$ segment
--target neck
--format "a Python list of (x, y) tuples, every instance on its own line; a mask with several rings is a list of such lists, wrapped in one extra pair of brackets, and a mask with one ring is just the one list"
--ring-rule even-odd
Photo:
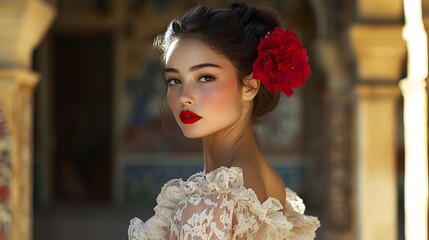
[(242, 160), (246, 161), (247, 158), (258, 156), (260, 155), (259, 149), (257, 145), (252, 127), (252, 124), (248, 124), (241, 128), (237, 128), (237, 127), (213, 134), (202, 139), (205, 164), (205, 172), (209, 172), (222, 166), (229, 167), (234, 166), (234, 164)]

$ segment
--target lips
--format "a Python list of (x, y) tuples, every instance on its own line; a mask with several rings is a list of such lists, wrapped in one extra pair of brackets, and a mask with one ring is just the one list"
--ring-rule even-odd
[(200, 120), (202, 117), (198, 115), (191, 111), (182, 111), (179, 116), (181, 120), (184, 124), (192, 124)]

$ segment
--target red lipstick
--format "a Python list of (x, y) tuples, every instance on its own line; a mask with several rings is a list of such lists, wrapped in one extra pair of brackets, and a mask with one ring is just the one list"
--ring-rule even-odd
[(202, 117), (198, 115), (191, 111), (181, 111), (179, 116), (181, 120), (184, 124), (192, 124), (200, 120)]

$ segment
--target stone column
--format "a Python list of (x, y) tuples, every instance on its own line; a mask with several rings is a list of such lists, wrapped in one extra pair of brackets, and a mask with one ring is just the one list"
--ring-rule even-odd
[(353, 178), (352, 165), (353, 161), (351, 148), (353, 135), (352, 134), (352, 112), (351, 82), (352, 78), (344, 59), (340, 45), (337, 40), (331, 39), (318, 39), (315, 44), (318, 52), (319, 60), (325, 73), (327, 82), (324, 103), (325, 112), (324, 145), (325, 152), (323, 156), (325, 159), (327, 179), (326, 180), (327, 186), (326, 191), (325, 218), (323, 224), (325, 231), (326, 239), (347, 240), (352, 240), (355, 236), (354, 220), (355, 213), (352, 202), (353, 200)]
[(0, 158), (0, 184), (2, 188), (2, 195), (0, 199), (0, 240), (28, 240), (32, 238), (32, 136), (32, 107), (34, 87), (38, 80), (38, 76), (31, 71), (32, 52), (45, 33), (55, 14), (55, 10), (46, 2), (39, 0), (22, 0), (16, 1), (0, 0), (0, 110), (6, 123), (9, 140), (8, 146), (4, 147), (9, 156), (4, 158)]
[(400, 95), (397, 83), (401, 76), (402, 64), (404, 60), (406, 49), (405, 43), (402, 39), (402, 25), (357, 25), (352, 26), (350, 35), (357, 62), (358, 82), (355, 89), (356, 95), (356, 163), (357, 175), (356, 184), (357, 188), (356, 199), (358, 213), (357, 220), (357, 239), (368, 240), (376, 240), (380, 239), (393, 240), (397, 239), (397, 198), (396, 153), (397, 102)]

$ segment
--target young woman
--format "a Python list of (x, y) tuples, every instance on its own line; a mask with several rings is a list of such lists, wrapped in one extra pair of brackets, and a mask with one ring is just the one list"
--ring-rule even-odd
[(294, 33), (281, 30), (278, 18), (273, 9), (259, 8), (235, 1), (228, 9), (209, 9), (203, 6), (198, 6), (190, 10), (182, 17), (172, 21), (165, 33), (154, 42), (163, 52), (164, 74), (167, 90), (167, 99), (171, 110), (184, 135), (189, 138), (201, 138), (204, 152), (204, 172), (196, 173), (187, 180), (175, 179), (165, 184), (158, 197), (154, 216), (144, 223), (138, 218), (132, 219), (128, 232), (128, 240), (162, 239), (314, 239), (316, 229), (320, 226), (317, 218), (303, 215), (304, 207), (301, 199), (293, 192), (286, 188), (283, 181), (259, 150), (253, 129), (254, 125), (275, 108), (283, 91), (288, 96), (293, 95), (293, 88), (299, 87), (311, 73), (306, 52)]

